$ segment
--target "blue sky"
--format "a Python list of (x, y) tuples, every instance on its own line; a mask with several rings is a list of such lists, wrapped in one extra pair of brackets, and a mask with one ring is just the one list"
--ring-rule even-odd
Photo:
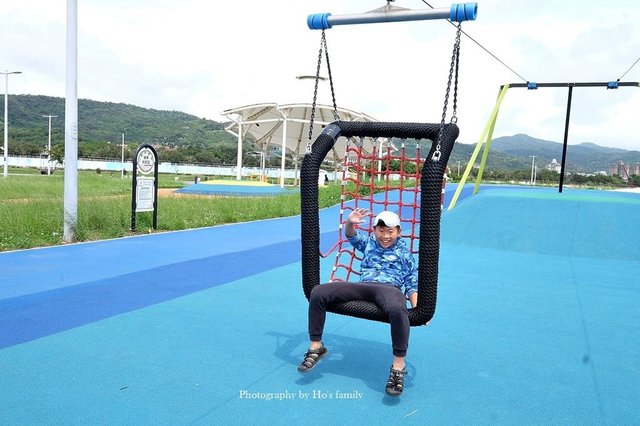
[[(385, 5), (385, 1), (343, 0), (293, 0), (216, 2), (153, 0), (80, 0), (78, 7), (78, 97), (96, 100), (127, 103), (157, 109), (182, 111), (222, 122), (222, 110), (262, 102), (312, 102), (312, 82), (297, 80), (295, 76), (315, 73), (320, 34), (305, 27), (307, 14), (327, 11), (335, 15), (361, 13)], [(478, 140), (492, 109), (501, 84), (525, 82), (581, 82), (618, 80), (640, 56), (640, 3), (630, 0), (613, 2), (489, 0), (479, 2), (477, 21), (463, 23), (463, 29), (520, 75), (513, 73), (464, 36), (462, 42), (458, 114), (462, 143), (472, 143)], [(439, 121), (441, 113), (455, 29), (444, 20), (333, 27), (327, 34), (338, 105), (389, 121)], [(66, 0), (6, 0), (0, 10), (0, 69), (19, 70), (24, 74), (10, 77), (9, 93), (65, 96), (65, 46)], [(616, 89), (574, 89), (569, 143), (589, 142), (640, 151), (640, 87)], [(567, 88), (532, 91), (510, 89), (502, 106), (494, 137), (523, 133), (543, 139), (559, 141), (563, 139)], [(397, 0), (393, 5), (413, 9), (429, 9), (421, 0)], [(640, 63), (621, 80), (640, 81)], [(329, 103), (329, 87), (320, 86), (320, 102)], [(436, 8), (449, 8), (451, 3), (429, 1)]]

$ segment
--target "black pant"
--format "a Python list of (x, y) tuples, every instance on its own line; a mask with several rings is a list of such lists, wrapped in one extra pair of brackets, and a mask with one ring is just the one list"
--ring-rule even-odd
[(336, 303), (358, 300), (368, 301), (377, 304), (386, 314), (390, 322), (393, 354), (399, 357), (405, 357), (407, 352), (410, 327), (405, 296), (399, 289), (391, 285), (375, 283), (356, 283), (335, 282), (314, 286), (309, 299), (309, 335), (311, 341), (321, 341), (325, 322), (327, 306)]

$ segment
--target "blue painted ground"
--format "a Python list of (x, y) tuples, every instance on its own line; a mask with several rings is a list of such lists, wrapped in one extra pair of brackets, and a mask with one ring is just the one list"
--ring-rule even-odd
[[(301, 376), (295, 369), (306, 347), (306, 302), (300, 286), (299, 217), (0, 254), (0, 424), (267, 424), (276, 419), (288, 424), (308, 422), (311, 414), (326, 423), (369, 424), (410, 422), (425, 424), (640, 424), (640, 309), (639, 249), (640, 195), (614, 192), (490, 187), (444, 213), (438, 310), (430, 326), (412, 329), (406, 394), (395, 400), (384, 395), (384, 385), (390, 362), (389, 330), (385, 324), (336, 315), (328, 316), (325, 341), (332, 354), (311, 373)], [(337, 224), (337, 208), (322, 210), (323, 245), (329, 246)], [(322, 262), (328, 277), (331, 258)]]

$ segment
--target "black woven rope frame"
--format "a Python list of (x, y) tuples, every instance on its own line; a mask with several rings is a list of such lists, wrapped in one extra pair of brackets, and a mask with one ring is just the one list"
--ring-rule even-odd
[[(339, 137), (374, 137), (428, 139), (432, 141), (437, 141), (441, 124), (377, 122), (348, 122), (336, 121), (327, 126), (312, 145), (312, 152), (305, 155), (301, 169), (301, 229), (302, 251), (302, 284), (305, 296), (309, 298), (313, 288), (320, 283), (320, 247), (319, 202), (318, 178), (320, 165)], [(441, 156), (438, 162), (433, 162), (431, 158), (438, 142), (433, 142), (425, 161), (421, 173), (421, 183), (420, 240), (418, 264), (418, 302), (416, 308), (409, 310), (410, 326), (425, 325), (434, 316), (437, 296), (442, 182), (445, 169), (459, 131), (455, 124), (446, 124), (441, 139)], [(384, 313), (376, 304), (364, 301), (353, 301), (329, 306), (330, 312), (383, 322), (389, 322)]]

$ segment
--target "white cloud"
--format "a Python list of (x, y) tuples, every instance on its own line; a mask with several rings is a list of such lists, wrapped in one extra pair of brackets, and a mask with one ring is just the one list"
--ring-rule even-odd
[[(220, 121), (223, 109), (261, 102), (310, 102), (313, 94), (313, 82), (296, 80), (295, 75), (315, 73), (320, 33), (306, 28), (306, 18), (309, 13), (330, 12), (336, 15), (359, 13), (379, 7), (381, 2), (366, 0), (296, 0), (218, 2), (153, 0), (124, 1), (84, 0), (79, 2), (78, 95), (82, 98), (134, 104), (146, 107), (182, 111)], [(640, 28), (636, 23), (640, 8), (636, 1), (626, 0), (602, 7), (585, 6), (585, 2), (483, 0), (479, 5), (477, 21), (464, 23), (463, 29), (526, 80), (541, 82), (613, 81), (622, 75), (640, 55)], [(360, 111), (382, 120), (440, 121), (455, 28), (443, 20), (333, 27), (327, 34), (338, 105)], [(65, 94), (65, 43), (66, 1), (14, 0), (0, 10), (0, 31), (0, 69), (20, 69), (24, 74), (10, 78), (10, 92), (61, 96)], [(604, 145), (640, 150), (640, 121), (635, 116), (640, 104), (638, 88), (622, 88), (612, 92), (604, 89), (574, 89), (569, 143), (589, 141)], [(462, 143), (474, 142), (480, 136), (495, 102), (501, 84), (524, 81), (464, 36), (462, 43), (458, 112)], [(510, 89), (500, 111), (494, 137), (524, 132), (535, 137), (560, 141), (563, 137), (567, 89)], [(418, 9), (429, 8), (419, 0), (395, 1), (396, 6)], [(625, 76), (624, 81), (640, 81), (640, 64)], [(330, 103), (328, 84), (321, 84), (319, 102)], [(431, 3), (438, 7), (448, 7), (449, 3)]]

